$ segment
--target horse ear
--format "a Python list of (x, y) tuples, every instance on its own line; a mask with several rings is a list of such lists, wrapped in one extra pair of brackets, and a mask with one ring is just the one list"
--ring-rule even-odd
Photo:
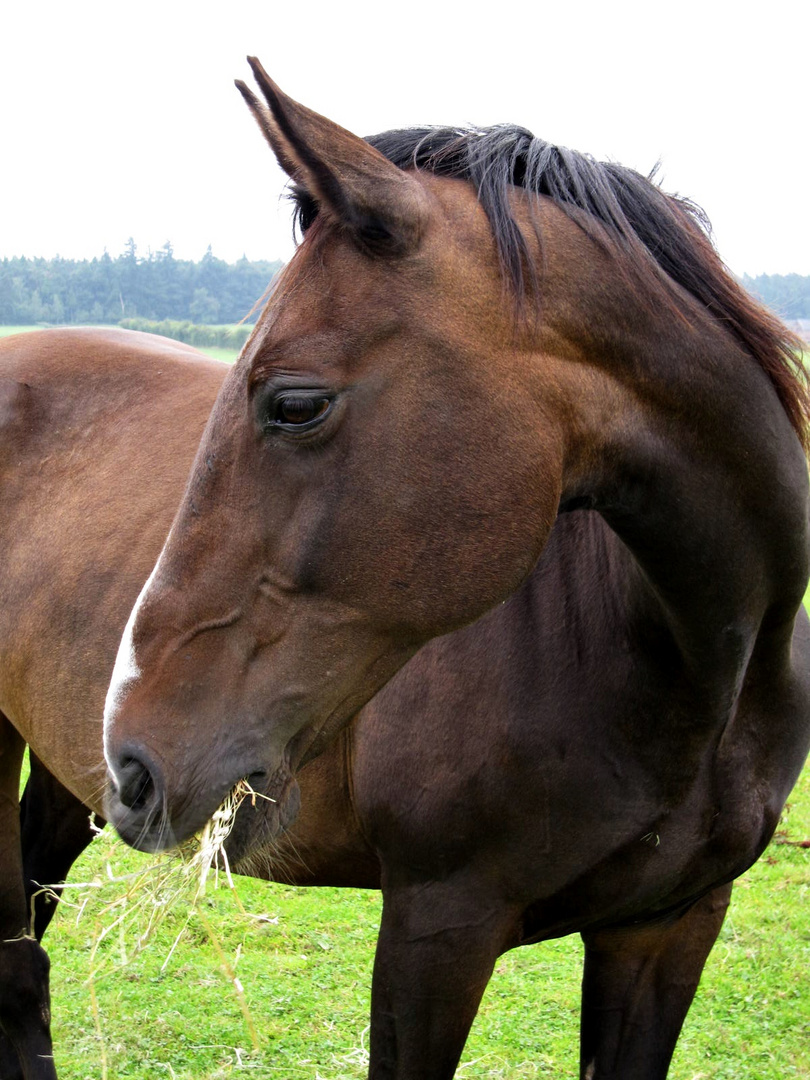
[(418, 245), (427, 216), (427, 197), (420, 185), (362, 139), (284, 94), (266, 73), (257, 58), (247, 57), (268, 107), (264, 106), (240, 79), (236, 84), (285, 172), (318, 202), (319, 208), (339, 220), (362, 247), (374, 254), (401, 255)]

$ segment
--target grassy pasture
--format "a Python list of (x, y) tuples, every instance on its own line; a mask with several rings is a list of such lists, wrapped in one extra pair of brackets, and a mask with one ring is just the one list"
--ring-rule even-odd
[(237, 350), (214, 346), (198, 346), (199, 350), (212, 358), (229, 363), (234, 363), (240, 353)]
[(39, 329), (41, 327), (27, 325), (25, 326), (20, 326), (0, 325), (0, 337), (4, 337), (13, 335), (19, 333), (27, 332)]

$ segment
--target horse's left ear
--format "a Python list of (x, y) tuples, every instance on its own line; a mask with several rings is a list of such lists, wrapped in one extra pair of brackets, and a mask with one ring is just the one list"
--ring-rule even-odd
[(249, 56), (248, 61), (269, 108), (263, 105), (242, 81), (236, 83), (282, 167), (292, 179), (315, 199), (320, 209), (340, 221), (362, 247), (374, 254), (401, 255), (418, 245), (427, 216), (427, 196), (419, 184), (362, 139), (285, 95), (269, 77), (257, 59)]

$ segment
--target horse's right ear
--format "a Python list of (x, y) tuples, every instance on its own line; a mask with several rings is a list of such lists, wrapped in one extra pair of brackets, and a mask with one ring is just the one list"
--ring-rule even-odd
[(249, 56), (248, 61), (267, 104), (263, 105), (242, 81), (235, 82), (285, 172), (316, 201), (320, 210), (340, 222), (363, 248), (374, 254), (401, 255), (418, 246), (428, 214), (426, 192), (416, 180), (398, 168), (362, 139), (285, 95), (269, 77), (257, 59)]

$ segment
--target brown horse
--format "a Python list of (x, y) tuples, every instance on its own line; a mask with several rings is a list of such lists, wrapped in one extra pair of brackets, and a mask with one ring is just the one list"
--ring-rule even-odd
[[(242, 88), (282, 164), (296, 180), (304, 240), (217, 400), (168, 541), (129, 619), (107, 700), (105, 736), (112, 785), (106, 806), (124, 836), (147, 849), (179, 840), (200, 826), (235, 782), (245, 775), (277, 800), (268, 813), (247, 808), (231, 852), (246, 859), (295, 815), (297, 782), (337, 753), (314, 760), (369, 697), (391, 678), (340, 741), (349, 793), (345, 835), (362, 884), (381, 874), (384, 908), (372, 993), (371, 1076), (450, 1078), (497, 955), (516, 945), (579, 930), (585, 940), (581, 1070), (587, 1077), (662, 1077), (728, 900), (731, 880), (758, 858), (808, 749), (808, 624), (799, 611), (808, 569), (807, 474), (801, 443), (808, 401), (792, 363), (791, 338), (726, 275), (690, 210), (633, 173), (548, 146), (520, 130), (392, 132), (369, 145), (283, 96), (253, 63), (269, 109)], [(17, 690), (12, 722), (59, 778), (60, 750)], [(18, 649), (18, 680), (29, 671), (29, 636)]]
[[(60, 881), (90, 838), (87, 809), (51, 781), (36, 755), (21, 812), (26, 875), (22, 875), (17, 802), (22, 751), (26, 740), (79, 799), (100, 812), (104, 773), (100, 756), (103, 691), (115, 655), (111, 644), (168, 530), (199, 437), (222, 379), (224, 365), (203, 361), (189, 348), (126, 332), (45, 331), (0, 341), (0, 545), (0, 732), (2, 736), (2, 874), (0, 888), (0, 1016), (5, 1033), (18, 1050), (25, 1079), (54, 1077), (48, 1031), (47, 959), (27, 933), (31, 881)], [(6, 1043), (0, 1058), (0, 1076), (17, 1076), (16, 1056)], [(36, 935), (41, 936), (53, 910), (40, 901), (35, 918)]]
[[(2, 566), (0, 576), (0, 723), (3, 771), (0, 804), (0, 1023), (0, 1079), (55, 1077), (49, 1041), (47, 959), (28, 931), (40, 940), (56, 909), (37, 884), (60, 882), (92, 837), (87, 808), (103, 814), (104, 768), (101, 725), (104, 697), (126, 617), (161, 548), (180, 498), (205, 423), (228, 368), (181, 344), (127, 331), (51, 330), (0, 340), (0, 467)], [(253, 870), (294, 884), (379, 885), (379, 863), (359, 830), (348, 793), (348, 740), (342, 735), (301, 776), (306, 803), (291, 832)], [(25, 740), (31, 747), (31, 771), (18, 813), (19, 767)]]
[[(29, 939), (19, 939), (33, 904), (35, 937), (40, 940), (55, 910), (36, 883), (61, 881), (92, 836), (87, 807), (101, 814), (101, 743), (98, 719), (118, 637), (134, 596), (161, 546), (206, 418), (226, 370), (179, 345), (125, 332), (47, 331), (0, 342), (0, 371), (5, 394), (3, 472), (5, 520), (4, 550), (14, 570), (4, 577), (2, 693), (5, 710), (75, 794), (58, 782), (32, 750), (31, 773), (20, 808), (23, 867), (12, 843), (5, 850), (0, 918), (7, 944), (0, 952), (0, 988), (14, 987), (3, 999), (2, 1024), (15, 1039), (27, 1071), (22, 1073), (11, 1045), (0, 1043), (0, 1077), (54, 1077), (47, 1037), (47, 966), (43, 952)], [(426, 648), (301, 774), (302, 811), (269, 856), (259, 853), (244, 868), (258, 875), (296, 883), (380, 887), (380, 859), (369, 839), (381, 812), (395, 819), (407, 816), (416, 790), (434, 786), (433, 802), (455, 772), (439, 811), (447, 856), (471, 828), (463, 788), (482, 779), (479, 755), (488, 753), (486, 729), (478, 751), (471, 745), (467, 776), (449, 758), (452, 748), (438, 719), (469, 729), (480, 687), (497, 677), (504, 687), (515, 676), (500, 672), (489, 643), (518, 632), (537, 585), (531, 581), (514, 598), (475, 626)], [(3, 834), (14, 837), (16, 777), (5, 790)], [(389, 786), (392, 739), (413, 780)], [(660, 1023), (669, 1002), (650, 998), (646, 1005)], [(50, 528), (54, 507), (49, 493), (59, 485), (59, 527)], [(542, 794), (562, 800), (568, 772), (561, 772), (559, 790)], [(20, 745), (14, 727), (4, 719), (5, 738)], [(515, 704), (488, 699), (506, 717)], [(392, 848), (383, 864), (395, 869), (399, 854)], [(22, 468), (27, 482), (12, 488), (10, 481)], [(31, 978), (27, 994), (20, 995), (21, 975)], [(31, 968), (16, 954), (28, 949)], [(26, 539), (33, 534), (39, 538), (33, 551)]]

